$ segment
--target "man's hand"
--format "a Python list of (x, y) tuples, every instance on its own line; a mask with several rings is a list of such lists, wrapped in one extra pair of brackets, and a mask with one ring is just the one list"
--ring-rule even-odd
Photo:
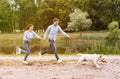
[(41, 40), (44, 38), (40, 37), (37, 39)]

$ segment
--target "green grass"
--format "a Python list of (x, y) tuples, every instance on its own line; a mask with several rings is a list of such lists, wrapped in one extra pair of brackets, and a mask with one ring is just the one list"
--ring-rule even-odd
[[(23, 37), (23, 33), (3, 33), (5, 34), (0, 34), (0, 40), (5, 39), (13, 39), (11, 40), (18, 39), (22, 39)], [(99, 36), (104, 37), (107, 35), (107, 32), (82, 32), (83, 37), (84, 36), (87, 36), (90, 37), (88, 36), (93, 37)], [(76, 37), (80, 35), (80, 33), (76, 32), (78, 33), (67, 33), (72, 37)], [(60, 33), (58, 33), (57, 39), (62, 39), (60, 38), (65, 37)], [(44, 36), (44, 33), (43, 32), (41, 33), (38, 32), (37, 34), (42, 37)]]
[[(95, 44), (96, 42), (99, 48), (99, 45), (105, 50), (105, 49), (106, 48), (102, 47), (102, 43), (103, 45), (106, 44), (98, 41), (104, 41), (106, 36), (107, 36), (108, 32), (107, 34), (107, 31), (85, 31), (83, 32), (82, 33), (82, 38), (80, 37), (80, 33), (68, 33), (71, 37), (71, 39), (69, 39), (61, 34), (62, 33), (58, 33), (57, 39), (56, 43), (58, 50), (59, 53), (63, 53), (67, 55), (73, 55), (79, 53), (79, 52), (84, 53), (94, 53), (94, 52), (99, 49), (95, 47)], [(15, 47), (18, 46), (24, 48), (23, 45), (23, 33), (8, 33), (10, 34), (5, 33), (4, 34), (0, 34), (0, 53), (3, 54), (14, 54), (15, 52)], [(31, 44), (31, 50), (32, 54), (37, 55), (37, 51), (38, 52), (40, 51), (39, 47), (42, 49), (40, 50), (45, 50), (47, 47), (48, 49), (49, 43), (48, 41), (45, 42), (41, 40), (42, 41), (36, 40), (38, 39), (33, 39), (32, 43)], [(78, 51), (75, 50), (79, 48), (84, 49), (85, 47), (90, 48), (91, 48), (92, 45), (93, 49), (91, 52), (85, 51), (83, 49), (83, 52), (80, 51), (82, 50)], [(110, 54), (114, 54), (116, 53), (112, 53), (107, 51), (99, 51), (97, 53)], [(38, 32), (37, 34), (42, 37), (44, 36), (44, 33), (43, 32), (41, 33)], [(112, 51), (112, 49), (109, 50)], [(69, 42), (70, 40), (70, 44)], [(93, 51), (94, 49), (95, 51)]]

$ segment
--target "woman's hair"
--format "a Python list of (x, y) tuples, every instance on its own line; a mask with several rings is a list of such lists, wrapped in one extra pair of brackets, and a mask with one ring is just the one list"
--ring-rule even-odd
[(25, 29), (26, 30), (24, 31), (29, 30), (30, 27), (34, 25), (33, 24), (29, 24)]

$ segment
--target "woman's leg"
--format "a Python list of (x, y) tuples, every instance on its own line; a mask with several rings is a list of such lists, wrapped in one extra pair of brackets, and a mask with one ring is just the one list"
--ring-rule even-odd
[(25, 53), (24, 61), (26, 61), (26, 60), (30, 53), (30, 43), (24, 43), (25, 50), (22, 50), (21, 48), (21, 52)]

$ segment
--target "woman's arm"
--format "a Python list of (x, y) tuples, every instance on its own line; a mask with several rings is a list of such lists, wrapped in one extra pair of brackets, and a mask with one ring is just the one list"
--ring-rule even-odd
[(38, 34), (33, 31), (32, 32), (34, 37), (37, 38), (41, 39), (41, 38)]

